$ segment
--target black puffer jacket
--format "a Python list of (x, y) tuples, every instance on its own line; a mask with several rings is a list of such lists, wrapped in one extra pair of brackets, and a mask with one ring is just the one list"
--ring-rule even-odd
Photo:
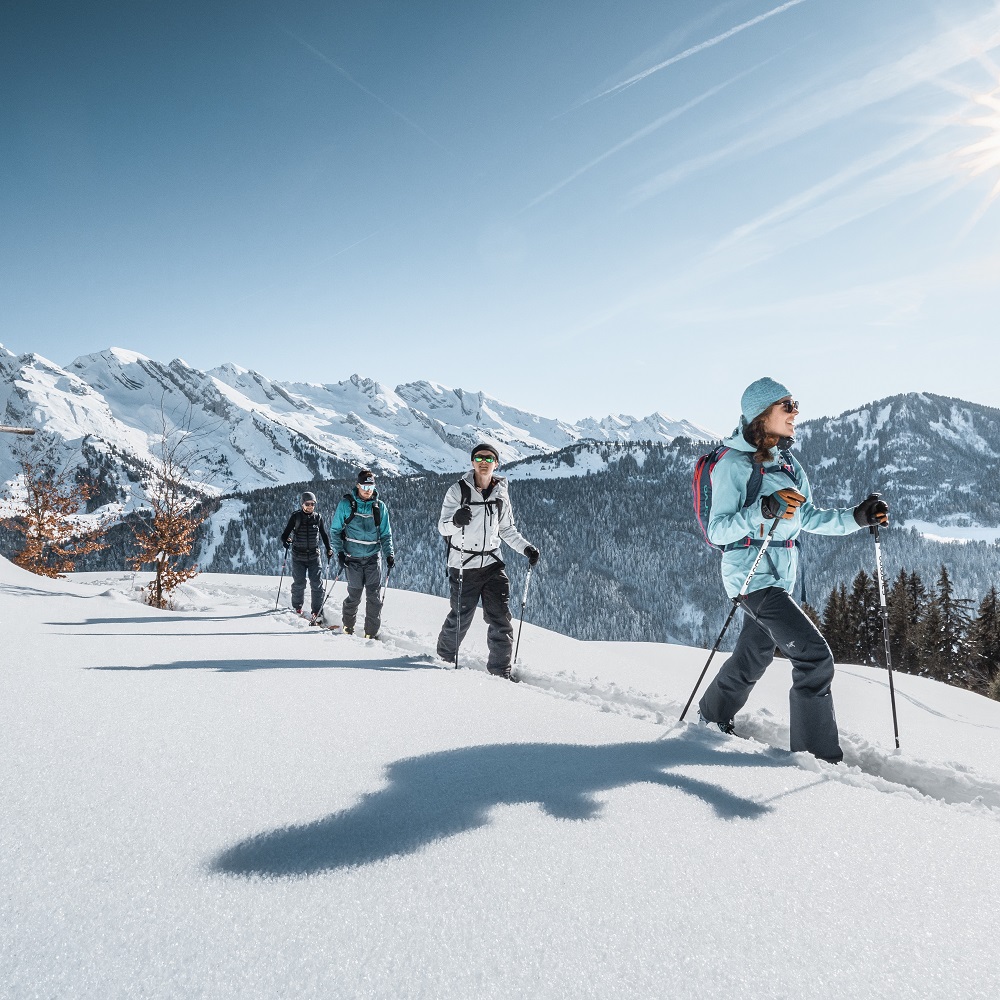
[(318, 554), (321, 538), (325, 549), (328, 553), (332, 548), (320, 514), (316, 512), (308, 513), (299, 509), (292, 514), (281, 536), (282, 545), (291, 543), (291, 551), (294, 558), (302, 560), (310, 559)]

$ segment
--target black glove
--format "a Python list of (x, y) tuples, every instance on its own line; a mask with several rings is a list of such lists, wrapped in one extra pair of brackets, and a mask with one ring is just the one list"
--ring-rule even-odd
[(393, 554), (389, 554), (386, 558), (387, 569), (392, 569), (395, 564), (395, 558)]
[(799, 507), (804, 501), (805, 497), (792, 488), (787, 488), (764, 497), (761, 501), (761, 514), (766, 520), (775, 518), (788, 519), (792, 518)]
[(333, 555), (333, 550), (331, 549), (327, 549), (326, 551), (326, 555), (328, 560), (332, 559)]
[(458, 527), (462, 528), (470, 524), (472, 519), (472, 511), (470, 506), (461, 506), (456, 511), (452, 518), (452, 523)]
[(529, 566), (533, 567), (538, 563), (540, 556), (539, 550), (533, 546), (529, 545), (524, 549), (524, 555), (528, 558)]
[(876, 524), (887, 527), (889, 509), (888, 504), (884, 501), (879, 493), (872, 493), (863, 501), (854, 508), (853, 515), (856, 522), (860, 527), (872, 526)]
[(341, 551), (337, 553), (337, 558), (339, 566), (342, 570), (346, 566), (347, 558), (345, 552)]

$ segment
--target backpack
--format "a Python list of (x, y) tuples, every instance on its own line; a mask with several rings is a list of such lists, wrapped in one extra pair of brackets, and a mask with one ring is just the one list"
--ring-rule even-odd
[[(694, 511), (705, 542), (713, 548), (723, 551), (759, 544), (759, 540), (750, 536), (740, 541), (721, 546), (711, 542), (707, 530), (712, 500), (712, 490), (711, 475), (715, 467), (724, 455), (732, 449), (722, 443), (707, 454), (699, 457), (695, 464), (692, 485)], [(741, 509), (747, 509), (757, 501), (761, 490), (764, 471), (763, 464), (752, 462), (752, 470), (747, 482), (746, 497)], [(798, 486), (798, 479), (790, 454), (785, 450), (780, 450), (778, 465), (769, 467), (786, 471)], [(777, 547), (792, 547), (797, 543), (793, 540), (771, 543)]]
[[(464, 478), (458, 481), (461, 495), (461, 506), (474, 506), (495, 507), (498, 520), (502, 517), (503, 507), (503, 500), (499, 497), (487, 500), (473, 501), (471, 487)], [(462, 552), (468, 552), (453, 544), (450, 536), (444, 536), (445, 548), (445, 563), (446, 575), (448, 568), (448, 560), (451, 550)], [(502, 563), (495, 549), (481, 552), (477, 551), (468, 553), (469, 558), (465, 560), (466, 564), (478, 555), (491, 555)]]
[[(346, 529), (349, 522), (356, 516), (358, 509), (358, 503), (353, 491), (345, 494), (343, 498), (349, 502), (351, 510), (350, 514), (345, 518), (343, 527), (340, 536), (343, 541), (346, 541)], [(379, 529), (381, 524), (382, 516), (382, 506), (379, 500), (375, 499), (372, 505), (372, 514), (378, 537), (381, 537)]]

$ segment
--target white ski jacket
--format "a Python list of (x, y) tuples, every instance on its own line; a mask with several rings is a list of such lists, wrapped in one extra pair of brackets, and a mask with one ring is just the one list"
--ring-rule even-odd
[(450, 487), (445, 496), (438, 525), (439, 534), (449, 539), (448, 568), (480, 569), (503, 563), (500, 553), (500, 540), (522, 555), (530, 543), (520, 534), (515, 525), (509, 496), (507, 478), (494, 475), (488, 497), (475, 487), (474, 474), (471, 470), (461, 478), (468, 485), (471, 498), (472, 519), (464, 530), (453, 523), (452, 518), (462, 504), (462, 487), (457, 482)]

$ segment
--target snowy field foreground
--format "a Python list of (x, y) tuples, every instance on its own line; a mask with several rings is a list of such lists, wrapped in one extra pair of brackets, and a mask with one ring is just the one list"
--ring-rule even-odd
[(427, 656), (446, 609), (440, 599), (390, 590), (381, 643), (309, 628), (286, 612), (272, 613), (278, 579), (203, 575), (184, 588), (178, 612), (157, 612), (134, 602), (132, 575), (84, 574), (63, 582), (32, 577), (1, 561), (0, 618), (6, 642), (0, 703), (0, 995), (4, 998), (494, 998), (994, 998), (1000, 995), (1000, 704), (923, 679), (896, 678), (902, 751), (894, 752), (886, 674), (852, 665), (838, 669), (835, 691), (848, 764), (834, 767), (786, 751), (788, 664), (776, 661), (737, 723), (755, 739), (736, 739), (676, 720), (706, 655), (703, 651), (649, 644), (583, 643), (526, 625), (521, 645), (525, 681), (516, 686), (485, 674), (483, 623), (476, 622), (462, 671), (445, 670)]

